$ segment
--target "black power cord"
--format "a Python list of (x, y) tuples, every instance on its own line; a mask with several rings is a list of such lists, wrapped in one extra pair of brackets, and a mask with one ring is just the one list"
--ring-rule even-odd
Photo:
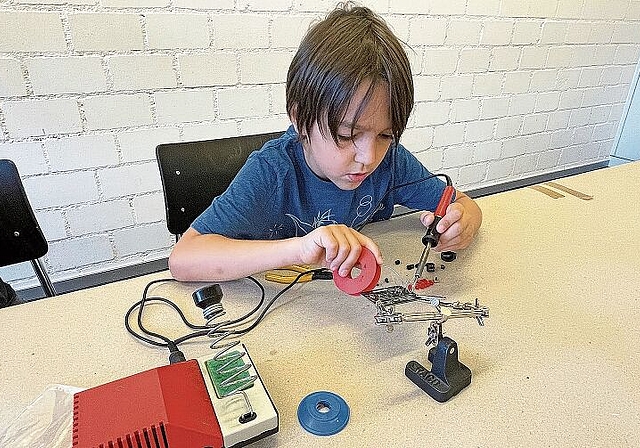
[[(158, 296), (148, 296), (149, 290), (155, 284), (166, 282), (178, 282), (171, 278), (159, 279), (149, 282), (144, 288), (141, 300), (132, 305), (125, 314), (125, 327), (129, 333), (137, 339), (150, 345), (168, 348), (170, 352), (169, 359), (170, 363), (185, 361), (185, 355), (179, 350), (178, 345), (186, 341), (200, 337), (210, 337), (226, 333), (232, 335), (243, 335), (255, 328), (262, 320), (277, 299), (299, 282), (301, 278), (308, 274), (324, 273), (327, 269), (321, 268), (300, 273), (287, 285), (271, 298), (267, 304), (263, 307), (265, 300), (265, 290), (263, 285), (252, 276), (245, 277), (256, 284), (260, 290), (260, 299), (258, 304), (246, 314), (236, 319), (221, 322), (213, 328), (203, 325), (197, 325), (190, 322), (179, 307), (171, 300)], [(149, 330), (143, 325), (142, 320), (145, 305), (153, 301), (167, 304), (176, 311), (185, 325), (195, 331), (173, 340), (161, 334)], [(137, 310), (137, 323), (140, 333), (134, 330), (130, 324), (131, 316)], [(225, 330), (230, 326), (242, 325), (247, 324), (242, 329)], [(247, 322), (262, 308), (260, 312), (251, 323)]]
[(401, 188), (418, 184), (419, 183), (424, 182), (435, 177), (443, 177), (445, 180), (447, 186), (452, 186), (452, 182), (451, 177), (444, 173), (439, 173), (437, 174), (432, 174), (428, 176), (412, 181), (405, 183), (396, 185), (389, 189), (385, 193), (379, 201), (370, 216), (361, 224), (354, 230), (360, 231), (368, 224), (370, 223), (374, 215), (378, 212), (381, 205), (389, 194)]

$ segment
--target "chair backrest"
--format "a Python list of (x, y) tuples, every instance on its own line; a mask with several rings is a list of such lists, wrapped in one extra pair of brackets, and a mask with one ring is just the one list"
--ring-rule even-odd
[(209, 206), (214, 198), (224, 192), (252, 151), (259, 149), (265, 142), (280, 137), (284, 132), (270, 133), (226, 138), (214, 140), (161, 144), (156, 147), (156, 155), (162, 180), (168, 231), (178, 236), (186, 231), (197, 216)]
[(48, 244), (35, 217), (15, 164), (10, 160), (0, 158), (0, 267), (30, 261), (46, 295), (52, 296), (57, 294), (39, 258), (45, 255), (48, 251)]
[(26, 194), (17, 169), (12, 160), (0, 159), (0, 247), (0, 266), (6, 266), (43, 257), (48, 251), (48, 244), (38, 224)]

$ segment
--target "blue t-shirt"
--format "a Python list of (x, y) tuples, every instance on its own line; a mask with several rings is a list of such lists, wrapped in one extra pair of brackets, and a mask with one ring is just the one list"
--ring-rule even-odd
[[(321, 179), (313, 173), (307, 164), (296, 132), (291, 126), (280, 138), (268, 142), (259, 150), (253, 152), (225, 192), (214, 199), (211, 205), (193, 222), (192, 227), (201, 234), (215, 233), (235, 239), (281, 239), (304, 235), (320, 226), (330, 224), (344, 224), (353, 228), (358, 228), (367, 222), (388, 219), (392, 214), (394, 205), (402, 205), (412, 209), (435, 210), (446, 184), (440, 179), (435, 177), (419, 182), (432, 174), (405, 148), (399, 144), (391, 147), (377, 169), (354, 190), (341, 190), (330, 181)], [(397, 187), (417, 180), (415, 185)]]

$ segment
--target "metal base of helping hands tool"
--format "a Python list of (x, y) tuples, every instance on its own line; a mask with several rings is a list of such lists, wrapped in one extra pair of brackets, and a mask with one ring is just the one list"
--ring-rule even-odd
[(405, 374), (410, 380), (433, 398), (439, 402), (444, 402), (448, 400), (470, 384), (471, 382), (472, 373), (470, 369), (459, 361), (457, 343), (453, 340), (447, 337), (443, 337), (439, 341), (437, 345), (429, 350), (428, 358), (432, 365), (431, 372), (416, 361), (411, 361), (406, 365)]
[[(338, 269), (333, 270), (333, 280), (337, 287), (344, 292), (351, 295), (358, 295), (364, 292), (369, 291), (376, 287), (381, 275), (381, 268), (378, 264), (374, 254), (366, 247), (362, 247), (362, 251), (358, 260), (351, 272), (344, 277), (339, 276)], [(354, 278), (354, 271), (360, 271)]]

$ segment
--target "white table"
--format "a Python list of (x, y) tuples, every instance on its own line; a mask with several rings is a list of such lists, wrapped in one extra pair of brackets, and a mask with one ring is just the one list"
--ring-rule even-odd
[[(585, 201), (567, 193), (558, 200), (527, 187), (478, 199), (485, 217), (478, 239), (454, 261), (436, 272), (440, 281), (428, 291), (454, 300), (471, 301), (477, 298), (491, 309), (484, 328), (469, 318), (446, 322), (444, 332), (458, 343), (461, 361), (473, 371), (472, 384), (446, 403), (437, 403), (404, 376), (405, 364), (414, 359), (429, 368), (425, 346), (427, 323), (403, 323), (390, 333), (374, 323), (375, 306), (364, 298), (344, 295), (329, 281), (309, 283), (285, 295), (257, 328), (242, 337), (280, 414), (280, 433), (256, 443), (256, 447), (302, 447), (439, 446), (443, 447), (548, 446), (640, 446), (640, 243), (640, 203), (637, 192), (640, 181), (640, 162), (557, 180), (561, 184), (595, 197)], [(167, 363), (167, 352), (139, 343), (124, 330), (123, 313), (139, 299), (146, 282), (169, 275), (159, 273), (0, 310), (0, 338), (7, 347), (0, 363), (1, 429), (50, 384), (90, 387)], [(386, 264), (408, 279), (412, 273), (405, 266), (419, 259), (423, 229), (415, 214), (368, 226), (365, 230), (380, 243)], [(350, 406), (351, 420), (343, 431), (331, 437), (317, 437), (302, 430), (295, 413), (303, 396), (320, 389), (340, 394)], [(228, 315), (237, 317), (257, 302), (257, 288), (246, 280), (222, 284)], [(192, 320), (202, 322), (201, 312), (193, 304), (190, 293), (203, 284), (166, 283), (151, 290), (153, 294), (175, 299)], [(185, 331), (174, 314), (157, 304), (148, 308), (145, 321), (151, 329), (176, 337)], [(210, 353), (207, 341), (185, 343), (182, 351), (194, 358)], [(281, 285), (267, 285), (269, 298)], [(382, 277), (393, 278), (390, 269), (385, 269)]]

